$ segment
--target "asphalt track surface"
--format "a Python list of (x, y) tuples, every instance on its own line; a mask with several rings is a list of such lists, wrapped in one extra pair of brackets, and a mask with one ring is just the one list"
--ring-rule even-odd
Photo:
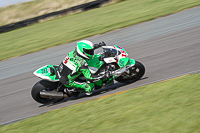
[(59, 64), (68, 52), (72, 50), (76, 46), (75, 42), (55, 47), (42, 51), (26, 55), (0, 62), (0, 125), (5, 124), (30, 117), (39, 114), (52, 110), (71, 105), (92, 99), (125, 90), (148, 84), (180, 75), (200, 70), (200, 7), (196, 7), (188, 10), (147, 22), (121, 29), (104, 34), (88, 38), (86, 38), (96, 43), (103, 40), (109, 45), (117, 44), (125, 48), (128, 52), (129, 56), (143, 63), (146, 68), (146, 72), (143, 78), (135, 83), (129, 84), (117, 83), (101, 92), (97, 92), (92, 96), (86, 96), (82, 95), (79, 99), (65, 99), (60, 103), (52, 105), (43, 105), (38, 103), (33, 100), (30, 94), (32, 86), (41, 79), (34, 76), (32, 73), (35, 69), (47, 64)]

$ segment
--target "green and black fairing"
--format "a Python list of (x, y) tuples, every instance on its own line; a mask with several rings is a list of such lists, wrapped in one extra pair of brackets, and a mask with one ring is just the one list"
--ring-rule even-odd
[(34, 72), (35, 75), (43, 79), (50, 80), (48, 81), (58, 82), (59, 81), (59, 77), (56, 71), (57, 71), (58, 67), (58, 65), (47, 65), (45, 66), (44, 66), (38, 69)]

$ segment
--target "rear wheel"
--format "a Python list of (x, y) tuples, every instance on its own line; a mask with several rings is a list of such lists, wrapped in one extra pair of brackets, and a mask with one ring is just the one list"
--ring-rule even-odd
[(39, 81), (34, 85), (32, 89), (31, 94), (34, 100), (38, 102), (43, 104), (47, 104), (60, 101), (61, 100), (63, 99), (51, 98), (43, 98), (40, 96), (40, 92), (43, 91), (52, 91), (56, 89), (58, 84), (58, 82), (52, 82), (45, 80), (41, 80)]
[(136, 61), (135, 65), (132, 67), (127, 70), (129, 71), (125, 71), (122, 75), (115, 79), (116, 80), (119, 82), (128, 83), (134, 82), (138, 80), (143, 76), (145, 72), (145, 68), (143, 64), (137, 61)]

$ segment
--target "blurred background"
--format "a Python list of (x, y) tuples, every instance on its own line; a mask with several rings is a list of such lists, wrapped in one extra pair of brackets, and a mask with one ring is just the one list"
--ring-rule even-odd
[(24, 2), (30, 1), (32, 0), (0, 0), (0, 7), (2, 7), (16, 4)]
[[(153, 133), (158, 132), (195, 132), (200, 133), (199, 122), (200, 98), (199, 92), (200, 80), (200, 74), (189, 75), (189, 77), (184, 77), (175, 81), (153, 84), (148, 88), (133, 89), (137, 87), (161, 81), (182, 75), (199, 72), (200, 67), (200, 0), (113, 0), (114, 2), (95, 9), (76, 13), (40, 21), (31, 25), (4, 33), (0, 34), (0, 124), (8, 124), (7, 126), (0, 126), (0, 132), (27, 132), (64, 132), (68, 129), (68, 132), (92, 132), (96, 131), (103, 132), (145, 132), (149, 131)], [(103, 41), (109, 46), (116, 45), (122, 46), (129, 53), (129, 57), (140, 61), (145, 65), (146, 71), (144, 78), (136, 82), (129, 84), (116, 83), (114, 87), (105, 91), (100, 94), (89, 97), (85, 97), (74, 100), (67, 100), (58, 104), (50, 105), (42, 105), (34, 101), (30, 94), (32, 86), (40, 80), (32, 74), (35, 69), (48, 64), (58, 64), (62, 61), (66, 54), (75, 48), (76, 40), (87, 39), (95, 43)], [(20, 21), (85, 3), (90, 2), (95, 0), (36, 0), (28, 2), (30, 0), (0, 0), (0, 26)], [(123, 95), (107, 97), (107, 95), (121, 92), (128, 89), (132, 89)], [(33, 116), (66, 106), (69, 106), (63, 110), (51, 111), (48, 117), (48, 113), (34, 117)], [(105, 96), (101, 99), (91, 101), (75, 106), (70, 106), (88, 100), (97, 98)], [(32, 118), (17, 123), (9, 124), (30, 117)]]

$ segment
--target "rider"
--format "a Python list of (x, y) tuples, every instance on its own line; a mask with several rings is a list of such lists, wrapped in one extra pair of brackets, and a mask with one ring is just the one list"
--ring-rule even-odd
[[(86, 61), (87, 60), (93, 59), (94, 53), (94, 49), (96, 49), (102, 46), (103, 46), (107, 45), (103, 42), (98, 43), (100, 44), (94, 44), (90, 41), (86, 40), (82, 40), (82, 41), (77, 42), (77, 47), (72, 51), (68, 53), (68, 54), (60, 65), (59, 67), (60, 77), (60, 82), (64, 84), (65, 85), (69, 85), (72, 87), (83, 89), (86, 93), (86, 95), (90, 95), (93, 93), (91, 92), (94, 87), (94, 82), (95, 82), (103, 78), (104, 76), (104, 75), (102, 76), (92, 75), (89, 69), (88, 70), (88, 65)], [(86, 79), (86, 82), (79, 82), (75, 81), (78, 76), (80, 75), (83, 74)]]

